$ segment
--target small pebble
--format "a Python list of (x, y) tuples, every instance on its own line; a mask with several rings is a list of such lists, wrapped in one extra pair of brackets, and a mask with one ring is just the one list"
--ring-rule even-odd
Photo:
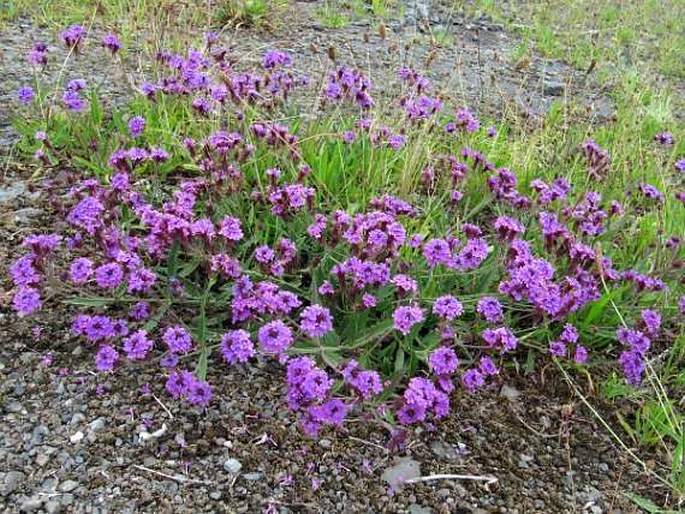
[(233, 474), (239, 473), (242, 468), (242, 464), (238, 460), (233, 458), (230, 458), (223, 462), (223, 467), (226, 472)]

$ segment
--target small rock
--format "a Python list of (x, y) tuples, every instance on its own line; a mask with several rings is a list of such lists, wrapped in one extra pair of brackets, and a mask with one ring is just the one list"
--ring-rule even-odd
[(53, 500), (49, 500), (51, 501), (46, 502), (45, 507), (44, 507), (48, 514), (57, 514), (59, 513), (61, 509), (61, 505), (59, 501)]
[(10, 401), (12, 402), (8, 402), (5, 406), (5, 410), (8, 412), (13, 413), (17, 413), (22, 411), (23, 407), (21, 403), (17, 401)]
[(214, 491), (209, 494), (209, 495), (211, 499), (215, 500), (219, 500), (221, 497), (221, 492), (217, 491)]
[(14, 220), (17, 225), (22, 226), (31, 225), (33, 221), (45, 214), (45, 210), (29, 207), (28, 207), (26, 208), (20, 209), (14, 212)]
[(432, 510), (431, 509), (414, 503), (409, 506), (409, 514), (432, 514)]
[(502, 387), (500, 391), (500, 396), (504, 397), (511, 401), (517, 400), (520, 396), (521, 393), (515, 388), (505, 384)]
[(26, 190), (25, 184), (21, 182), (16, 182), (11, 185), (7, 187), (0, 187), (0, 205), (2, 204), (9, 203), (21, 196)]
[(70, 443), (75, 444), (79, 442), (84, 439), (85, 435), (82, 431), (78, 431), (70, 437)]
[(20, 507), (21, 512), (31, 512), (36, 510), (40, 508), (42, 504), (42, 499), (39, 497), (30, 497), (21, 502)]
[(105, 426), (105, 419), (101, 417), (96, 419), (89, 424), (89, 427), (92, 432), (96, 432), (103, 429)]
[(24, 479), (24, 473), (17, 471), (10, 471), (5, 475), (3, 484), (0, 490), (0, 495), (7, 496), (15, 491), (21, 484)]
[(69, 423), (69, 424), (74, 425), (76, 425), (84, 421), (85, 421), (85, 417), (82, 413), (78, 412), (77, 412), (75, 413), (74, 413)]
[(250, 472), (252, 473), (248, 473), (241, 475), (247, 480), (252, 481), (256, 481), (262, 479), (263, 475), (262, 473), (258, 472)]
[(79, 485), (79, 483), (73, 480), (67, 480), (63, 482), (59, 485), (59, 490), (63, 492), (70, 492), (77, 488)]
[(329, 440), (324, 438), (319, 441), (319, 446), (320, 446), (325, 449), (330, 449), (332, 445), (332, 442)]
[(223, 462), (223, 467), (226, 472), (233, 474), (239, 473), (242, 468), (242, 464), (238, 460), (233, 458), (230, 458)]
[(549, 96), (563, 96), (565, 88), (564, 84), (556, 81), (546, 81), (543, 87), (543, 91), (544, 95)]
[(420, 463), (410, 458), (405, 458), (399, 460), (396, 464), (385, 469), (381, 477), (386, 482), (392, 487), (396, 487), (401, 486), (402, 483), (408, 479), (419, 477), (421, 474), (420, 467)]

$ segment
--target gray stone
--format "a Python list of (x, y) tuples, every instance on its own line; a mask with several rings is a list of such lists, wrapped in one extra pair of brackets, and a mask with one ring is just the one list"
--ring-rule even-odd
[(543, 88), (543, 92), (545, 96), (562, 96), (565, 90), (565, 86), (563, 83), (555, 81), (545, 81)]
[(86, 420), (84, 414), (83, 414), (79, 412), (75, 412), (77, 413), (74, 413), (70, 420), (69, 424), (74, 425), (76, 425)]
[(89, 427), (92, 432), (96, 432), (102, 430), (105, 426), (105, 419), (101, 417), (100, 417), (89, 423)]
[(252, 473), (247, 473), (241, 476), (247, 480), (250, 481), (255, 481), (260, 480), (263, 478), (263, 474), (259, 472), (250, 472)]
[(7, 496), (12, 493), (20, 486), (24, 479), (24, 473), (17, 471), (10, 471), (5, 475), (1, 490), (0, 491), (0, 495)]
[(233, 458), (230, 458), (223, 462), (223, 467), (226, 472), (233, 474), (239, 473), (242, 468), (242, 464), (238, 460)]
[(330, 449), (332, 445), (332, 442), (329, 440), (324, 438), (319, 441), (319, 445), (323, 448), (326, 449)]
[(414, 503), (409, 506), (409, 514), (432, 514), (432, 509)]
[(404, 481), (421, 476), (420, 463), (410, 458), (404, 458), (399, 460), (396, 464), (385, 469), (381, 477), (386, 482), (393, 487), (401, 486)]
[(511, 401), (517, 400), (520, 396), (521, 393), (515, 388), (504, 384), (500, 391), (500, 396), (504, 397)]
[(21, 403), (17, 401), (10, 401), (12, 402), (8, 402), (5, 406), (5, 409), (7, 412), (16, 413), (20, 412), (24, 409)]
[(31, 225), (36, 219), (45, 214), (44, 210), (31, 207), (20, 209), (13, 213), (14, 220), (16, 224), (22, 226)]
[(0, 205), (4, 204), (9, 203), (23, 195), (26, 190), (26, 185), (22, 182), (17, 182), (5, 187), (0, 187)]
[(61, 505), (59, 501), (53, 500), (47, 501), (44, 507), (45, 509), (48, 514), (57, 514), (59, 513), (61, 509)]
[(59, 485), (59, 490), (63, 492), (70, 492), (77, 488), (79, 485), (79, 483), (73, 480), (67, 480), (63, 482)]
[(41, 507), (42, 503), (42, 499), (39, 497), (31, 497), (27, 498), (20, 503), (20, 510), (23, 512), (31, 512), (37, 510)]

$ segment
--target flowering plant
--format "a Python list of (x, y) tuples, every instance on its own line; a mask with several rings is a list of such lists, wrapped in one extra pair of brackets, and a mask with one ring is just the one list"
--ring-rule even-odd
[[(544, 353), (570, 366), (586, 365), (613, 340), (627, 381), (638, 385), (644, 373), (651, 345), (667, 336), (685, 310), (682, 292), (673, 272), (681, 240), (673, 236), (663, 244), (662, 268), (617, 266), (610, 257), (618, 232), (632, 222), (668, 215), (684, 200), (675, 172), (666, 194), (650, 184), (636, 184), (629, 197), (602, 194), (612, 176), (610, 153), (589, 139), (580, 146), (574, 161), (576, 184), (565, 174), (527, 179), (500, 164), (495, 144), (505, 136), (463, 107), (450, 111), (422, 75), (405, 67), (397, 73), (404, 90), (387, 116), (369, 78), (359, 71), (339, 66), (326, 77), (314, 118), (290, 117), (313, 92), (309, 79), (295, 72), (290, 54), (270, 49), (256, 69), (242, 70), (216, 35), (208, 35), (204, 49), (158, 53), (159, 78), (141, 84), (138, 98), (106, 115), (86, 79), (70, 79), (61, 98), (48, 98), (39, 85), (22, 87), (17, 98), (26, 105), (38, 102), (50, 116), (33, 118), (20, 127), (46, 173), (68, 164), (76, 170), (52, 181), (52, 201), (68, 226), (63, 232), (29, 236), (22, 245), (25, 251), (11, 266), (15, 311), (23, 317), (42, 309), (45, 297), (58, 295), (76, 308), (71, 333), (92, 348), (97, 369), (112, 372), (129, 361), (158, 366), (169, 395), (202, 406), (212, 400), (212, 368), (223, 365), (242, 365), (256, 358), (276, 358), (285, 368), (287, 402), (309, 435), (339, 424), (355, 409), (406, 425), (445, 417), (455, 391), (473, 392), (499, 380), (509, 366)], [(74, 25), (60, 35), (73, 52), (90, 49), (86, 31)], [(49, 46), (38, 42), (28, 59), (38, 69), (49, 65)], [(116, 36), (108, 34), (100, 44), (114, 60), (124, 49)], [(58, 251), (67, 259), (63, 271), (52, 268)], [(632, 324), (607, 305), (621, 304)], [(656, 302), (666, 306), (663, 313), (643, 307)], [(65, 280), (63, 287), (46, 278), (56, 273)]]

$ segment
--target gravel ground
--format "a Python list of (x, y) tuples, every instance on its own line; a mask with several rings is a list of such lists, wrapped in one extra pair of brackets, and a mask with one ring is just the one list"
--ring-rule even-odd
[[(293, 2), (272, 30), (229, 29), (222, 31), (222, 38), (242, 60), (258, 60), (265, 49), (273, 47), (288, 50), (295, 56), (295, 67), (316, 78), (336, 64), (353, 65), (365, 70), (374, 78), (377, 90), (386, 90), (396, 84), (395, 71), (404, 65), (410, 65), (426, 73), (445, 97), (476, 110), (482, 115), (516, 111), (529, 116), (546, 112), (553, 101), (570, 100), (580, 105), (589, 119), (600, 121), (613, 115), (612, 101), (591, 75), (575, 69), (560, 61), (545, 59), (536, 54), (523, 63), (513, 61), (512, 56), (520, 40), (488, 20), (465, 20), (437, 2), (405, 1), (404, 18), (386, 22), (383, 38), (377, 21), (365, 19), (353, 22), (341, 29), (326, 29), (316, 14), (317, 2)], [(144, 49), (151, 48), (146, 34), (139, 34), (123, 62), (113, 67), (104, 50), (95, 50), (72, 57), (62, 73), (60, 64), (67, 58), (67, 49), (59, 45), (53, 32), (28, 20), (20, 20), (7, 24), (0, 32), (0, 60), (3, 64), (3, 77), (0, 81), (0, 105), (16, 105), (16, 89), (34, 79), (25, 57), (35, 41), (49, 42), (51, 64), (46, 72), (52, 80), (61, 73), (63, 79), (88, 77), (90, 83), (99, 85), (107, 102), (114, 102), (127, 94), (148, 76)], [(11, 144), (10, 113), (9, 109), (0, 111), (0, 146)], [(449, 34), (450, 43), (438, 46), (431, 44), (431, 34), (442, 32)], [(89, 39), (96, 45), (103, 31), (94, 26)], [(171, 31), (178, 39), (197, 36), (179, 28), (177, 32)]]
[[(283, 402), (281, 368), (267, 363), (246, 369), (227, 369), (217, 362), (209, 374), (218, 394), (205, 411), (196, 411), (168, 399), (157, 379), (144, 368), (128, 368), (113, 375), (94, 375), (90, 351), (71, 340), (66, 329), (67, 312), (58, 305), (38, 319), (41, 333), (9, 312), (9, 292), (0, 289), (0, 512), (263, 512), (393, 512), (424, 513), (637, 512), (622, 493), (658, 494), (653, 485), (629, 463), (562, 385), (535, 386), (534, 381), (507, 377), (506, 383), (475, 397), (459, 397), (454, 415), (435, 429), (414, 432), (402, 450), (387, 451), (388, 431), (361, 421), (348, 423), (345, 429), (314, 441), (302, 436)], [(276, 31), (226, 33), (236, 51), (258, 55), (264, 47), (278, 46), (295, 52), (297, 66), (310, 72), (330, 66), (330, 47), (340, 61), (371, 69), (381, 88), (387, 88), (394, 71), (401, 63), (431, 64), (430, 75), (448, 94), (480, 111), (502, 112), (514, 105), (541, 113), (555, 99), (568, 95), (587, 107), (590, 116), (609, 117), (612, 105), (591, 79), (561, 63), (535, 58), (520, 70), (506, 58), (518, 41), (487, 21), (469, 23), (418, 2), (410, 2), (404, 19), (390, 23), (384, 40), (373, 23), (359, 22), (340, 30), (325, 30), (313, 16), (311, 3), (295, 3)], [(50, 226), (49, 206), (21, 169), (7, 166), (0, 180), (0, 256), (3, 287), (9, 288), (4, 266), (15, 254), (23, 235)], [(24, 20), (11, 25), (0, 35), (3, 58), (0, 104), (8, 105), (18, 86), (29, 77), (23, 56), (34, 40), (53, 40), (47, 31)], [(108, 98), (113, 102), (127, 92), (125, 87), (114, 89), (103, 60), (84, 56), (75, 59), (69, 78), (84, 75), (110, 88)], [(422, 27), (425, 18), (453, 33), (453, 45), (433, 51)], [(427, 477), (438, 473), (495, 477), (498, 481), (439, 479), (401, 485), (396, 478)], [(130, 83), (137, 83), (141, 68), (131, 57), (119, 71)], [(8, 110), (0, 110), (0, 147), (11, 141)], [(53, 56), (59, 61), (61, 50), (55, 47)]]

